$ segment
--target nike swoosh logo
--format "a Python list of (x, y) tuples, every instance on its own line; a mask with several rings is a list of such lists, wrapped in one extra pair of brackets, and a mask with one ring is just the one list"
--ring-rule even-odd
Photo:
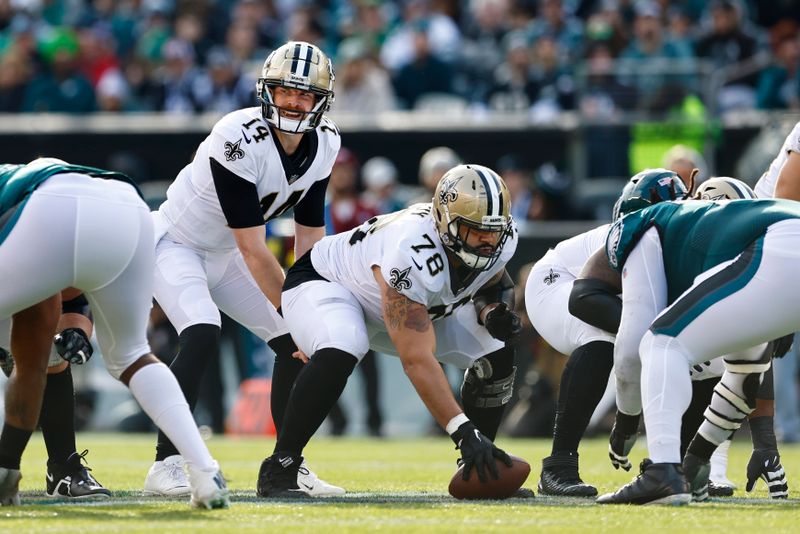
[(243, 138), (247, 144), (249, 144), (251, 143), (251, 139), (249, 138), (248, 137), (244, 130), (240, 130), (242, 131)]
[(298, 483), (303, 487), (308, 490), (312, 490), (313, 489), (313, 485), (311, 486), (303, 482)]
[(417, 269), (421, 271), (424, 268), (420, 265), (412, 258), (412, 261), (417, 268)]
[(53, 477), (50, 473), (46, 473), (46, 478), (49, 482), (53, 482)]

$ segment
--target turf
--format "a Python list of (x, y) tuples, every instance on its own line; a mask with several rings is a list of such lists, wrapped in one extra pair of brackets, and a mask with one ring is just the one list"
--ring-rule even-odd
[[(254, 486), (259, 463), (273, 443), (265, 439), (212, 438), (208, 445), (222, 465), (233, 493), (230, 510), (203, 511), (190, 509), (186, 499), (145, 498), (141, 493), (143, 478), (152, 461), (154, 436), (113, 434), (80, 434), (78, 444), (91, 450), (89, 460), (97, 478), (115, 492), (112, 499), (100, 502), (66, 503), (44, 496), (44, 470), (46, 458), (40, 435), (34, 436), (23, 460), (22, 507), (0, 508), (0, 531), (5, 532), (254, 532), (320, 532), (327, 528), (332, 532), (488, 532), (503, 531), (592, 532), (685, 532), (701, 529), (705, 532), (796, 532), (800, 515), (799, 500), (770, 501), (762, 482), (752, 494), (744, 493), (744, 470), (750, 452), (747, 441), (736, 441), (731, 449), (729, 476), (740, 488), (733, 497), (682, 507), (653, 506), (647, 507), (597, 506), (591, 500), (543, 497), (478, 503), (456, 501), (445, 490), (455, 467), (456, 452), (448, 439), (383, 440), (365, 439), (315, 439), (306, 451), (311, 466), (324, 479), (348, 488), (347, 497), (323, 501), (272, 501), (255, 498)], [(614, 471), (607, 459), (604, 440), (586, 440), (581, 451), (582, 477), (607, 492), (630, 480), (632, 473)], [(530, 460), (533, 473), (525, 486), (535, 488), (541, 458), (549, 452), (548, 440), (501, 440), (497, 442), (509, 451)], [(783, 446), (782, 455), (791, 488), (800, 458), (800, 446)], [(637, 444), (631, 458), (640, 459), (645, 448)]]

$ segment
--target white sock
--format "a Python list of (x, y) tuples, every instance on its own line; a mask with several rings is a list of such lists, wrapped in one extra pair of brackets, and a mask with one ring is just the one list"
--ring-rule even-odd
[(143, 409), (172, 442), (188, 464), (201, 468), (209, 468), (214, 465), (214, 461), (201, 437), (186, 400), (175, 377), (166, 365), (159, 363), (145, 365), (134, 374), (130, 380), (129, 385), (131, 392)]
[(728, 453), (731, 444), (731, 440), (729, 438), (719, 445), (712, 455), (710, 461), (711, 470), (710, 473), (710, 480), (715, 481), (728, 481), (727, 473)]
[(661, 335), (653, 335), (648, 332), (643, 339), (640, 348), (642, 364), (642, 400), (649, 455), (654, 463), (681, 463), (680, 448), (680, 440), (682, 415), (689, 406), (692, 394), (688, 360), (680, 350), (680, 343), (674, 338)]

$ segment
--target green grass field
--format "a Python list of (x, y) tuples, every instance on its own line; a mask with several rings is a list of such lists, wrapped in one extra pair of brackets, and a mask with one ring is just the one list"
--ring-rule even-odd
[[(79, 448), (90, 448), (90, 464), (96, 477), (114, 492), (114, 498), (103, 502), (72, 504), (45, 497), (44, 491), (45, 453), (40, 434), (35, 434), (23, 459), (22, 507), (0, 508), (0, 532), (256, 532), (271, 530), (275, 532), (355, 532), (380, 530), (384, 532), (452, 532), (537, 531), (558, 532), (686, 532), (702, 529), (706, 532), (797, 532), (800, 528), (800, 500), (770, 501), (762, 482), (752, 494), (744, 493), (744, 469), (750, 453), (747, 441), (736, 441), (731, 449), (729, 477), (740, 486), (734, 497), (681, 507), (653, 506), (648, 507), (598, 506), (592, 500), (543, 497), (533, 499), (484, 502), (460, 502), (447, 495), (447, 484), (455, 469), (456, 452), (448, 439), (381, 440), (363, 439), (315, 439), (306, 451), (311, 467), (324, 479), (347, 488), (348, 496), (337, 500), (284, 502), (256, 499), (254, 487), (259, 464), (272, 445), (271, 440), (214, 438), (209, 441), (210, 448), (223, 467), (233, 494), (230, 510), (203, 511), (190, 509), (187, 499), (148, 498), (141, 495), (142, 482), (152, 460), (155, 436), (112, 434), (81, 434), (78, 439)], [(632, 473), (614, 471), (607, 459), (604, 439), (586, 440), (581, 452), (582, 477), (607, 492), (630, 480)], [(499, 446), (530, 461), (533, 472), (525, 486), (535, 488), (541, 458), (549, 453), (549, 440), (499, 440)], [(782, 457), (792, 491), (800, 473), (800, 446), (783, 446)], [(638, 462), (645, 449), (638, 443), (631, 458)]]

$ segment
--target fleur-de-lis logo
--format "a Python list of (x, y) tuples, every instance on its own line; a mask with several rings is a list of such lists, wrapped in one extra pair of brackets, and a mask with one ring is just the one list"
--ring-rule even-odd
[(551, 269), (548, 275), (543, 280), (546, 285), (550, 285), (554, 283), (559, 277), (560, 279), (560, 274), (556, 273)]
[(396, 268), (390, 269), (390, 279), (389, 283), (395, 290), (400, 291), (404, 289), (409, 289), (412, 285), (410, 278), (409, 280), (410, 266), (402, 271)]
[(243, 159), (245, 155), (244, 151), (240, 148), (241, 140), (240, 138), (237, 142), (233, 143), (226, 141), (224, 144), (225, 151), (224, 154), (227, 161), (233, 161), (237, 159)]
[(451, 202), (455, 202), (458, 197), (458, 192), (456, 189), (456, 187), (460, 178), (455, 178), (457, 179), (452, 179), (445, 182), (442, 187), (439, 194), (439, 198), (440, 204), (445, 205)]

